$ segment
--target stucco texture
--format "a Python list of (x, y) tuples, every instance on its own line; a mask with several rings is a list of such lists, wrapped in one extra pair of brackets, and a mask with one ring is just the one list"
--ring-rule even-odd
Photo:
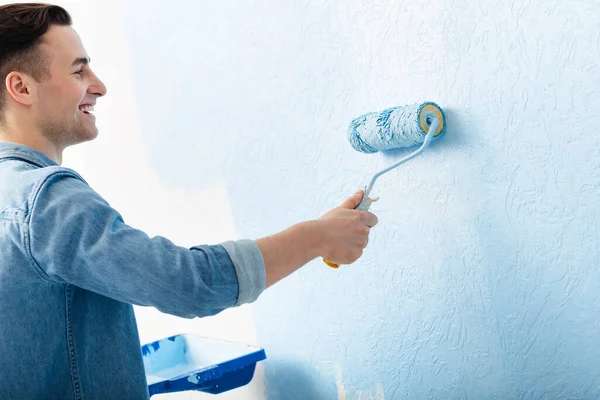
[(405, 151), (366, 155), (352, 150), (346, 139), (347, 124), (358, 115), (388, 107), (430, 100), (440, 104), (447, 116), (447, 135), (418, 158), (381, 177), (372, 194), (382, 198), (370, 208), (380, 218), (363, 258), (336, 271), (316, 260), (263, 294), (254, 307), (260, 343), (266, 350), (265, 375), (268, 399), (591, 399), (600, 397), (600, 247), (600, 89), (600, 7), (596, 0), (552, 1), (331, 1), (177, 2), (177, 8), (155, 0), (132, 4), (128, 16), (136, 101), (143, 123), (144, 145), (165, 186), (193, 191), (225, 182), (239, 236), (257, 239), (304, 220), (318, 217), (366, 184), (373, 173), (397, 160)]

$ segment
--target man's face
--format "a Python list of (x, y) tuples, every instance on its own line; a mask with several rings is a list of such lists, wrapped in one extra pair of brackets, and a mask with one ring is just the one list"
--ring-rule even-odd
[(95, 116), (89, 111), (99, 97), (103, 96), (106, 92), (106, 87), (92, 71), (88, 63), (89, 58), (76, 31), (71, 26), (64, 26), (52, 25), (42, 38), (41, 48), (46, 60), (50, 76), (36, 85), (36, 99), (33, 109), (36, 124), (44, 136), (56, 144), (64, 147), (94, 139), (98, 133), (95, 123)]

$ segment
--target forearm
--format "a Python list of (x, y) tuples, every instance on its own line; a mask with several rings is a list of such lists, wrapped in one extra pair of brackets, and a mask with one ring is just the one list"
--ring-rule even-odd
[(266, 286), (269, 287), (280, 280), (293, 273), (307, 263), (323, 254), (323, 243), (317, 221), (307, 221), (295, 225), (277, 234), (257, 240), (256, 243), (261, 251), (263, 256), (266, 272)]

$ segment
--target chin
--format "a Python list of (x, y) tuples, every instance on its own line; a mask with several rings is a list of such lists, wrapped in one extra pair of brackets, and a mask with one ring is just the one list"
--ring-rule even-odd
[(93, 129), (95, 130), (89, 130), (77, 132), (72, 136), (71, 144), (69, 145), (74, 145), (91, 141), (97, 138), (99, 133), (97, 129)]
[(97, 138), (99, 134), (99, 132), (97, 128), (96, 127), (93, 131), (88, 133), (88, 140), (92, 140)]

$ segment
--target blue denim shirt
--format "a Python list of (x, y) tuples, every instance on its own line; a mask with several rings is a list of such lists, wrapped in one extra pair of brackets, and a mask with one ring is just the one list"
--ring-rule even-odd
[(257, 245), (251, 240), (231, 241), (212, 246), (202, 245), (190, 249), (180, 247), (163, 237), (150, 237), (143, 232), (125, 224), (121, 216), (74, 171), (60, 166), (42, 153), (22, 145), (0, 142), (0, 399), (148, 399), (148, 393), (138, 333), (132, 304), (154, 307), (163, 312), (186, 318), (214, 315), (225, 309), (254, 301), (265, 288), (265, 271), (263, 258)]

